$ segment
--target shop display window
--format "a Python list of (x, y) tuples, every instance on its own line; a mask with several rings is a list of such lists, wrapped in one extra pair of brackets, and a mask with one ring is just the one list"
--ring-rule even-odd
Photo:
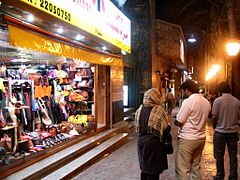
[(14, 162), (14, 158), (21, 154), (27, 155), (38, 152), (70, 139), (80, 134), (95, 130), (94, 103), (94, 80), (95, 74), (94, 72), (95, 64), (83, 61), (64, 57), (59, 57), (34, 51), (13, 47), (6, 43), (0, 40), (0, 97), (1, 104), (0, 111), (0, 134), (1, 138), (0, 145), (0, 165), (4, 165), (8, 163)]

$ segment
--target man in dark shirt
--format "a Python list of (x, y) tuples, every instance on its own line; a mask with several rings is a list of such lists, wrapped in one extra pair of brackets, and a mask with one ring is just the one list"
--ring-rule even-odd
[(226, 82), (221, 82), (218, 86), (218, 91), (223, 95), (214, 100), (212, 111), (212, 116), (213, 126), (215, 130), (214, 137), (214, 156), (216, 160), (217, 173), (215, 179), (219, 180), (223, 180), (225, 175), (224, 168), (224, 160), (225, 148), (226, 144), (227, 144), (230, 161), (230, 171), (229, 180), (238, 180), (238, 174), (237, 170), (238, 166), (237, 154), (238, 150), (237, 151), (238, 133), (239, 129), (238, 122), (240, 118), (240, 102), (237, 98), (233, 97), (230, 93), (231, 92), (230, 87)]

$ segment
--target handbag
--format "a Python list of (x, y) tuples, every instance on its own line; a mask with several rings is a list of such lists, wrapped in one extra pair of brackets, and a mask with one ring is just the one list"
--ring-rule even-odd
[(46, 125), (51, 125), (52, 124), (52, 120), (51, 119), (48, 115), (48, 112), (44, 102), (40, 97), (38, 100), (38, 103), (42, 113), (42, 122)]
[(35, 124), (41, 124), (41, 120), (39, 112), (39, 110), (37, 110), (37, 113), (35, 119)]
[(173, 154), (173, 150), (172, 139), (172, 134), (171, 136), (170, 132), (165, 132), (167, 133), (164, 133), (163, 137), (163, 141), (166, 154)]

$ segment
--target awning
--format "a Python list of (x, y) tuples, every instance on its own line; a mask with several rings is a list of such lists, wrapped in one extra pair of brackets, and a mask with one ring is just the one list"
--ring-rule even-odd
[(9, 41), (10, 45), (17, 47), (20, 47), (37, 51), (63, 57), (70, 58), (78, 59), (80, 60), (98, 64), (113, 66), (124, 66), (123, 60), (120, 58), (109, 56), (104, 54), (96, 53), (98, 52), (93, 52), (83, 49), (65, 44), (56, 40), (49, 38), (43, 35), (37, 34), (20, 28), (12, 25), (9, 25)]

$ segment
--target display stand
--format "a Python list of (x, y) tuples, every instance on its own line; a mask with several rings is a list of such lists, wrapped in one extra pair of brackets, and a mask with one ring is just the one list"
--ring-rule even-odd
[(15, 125), (11, 125), (13, 126), (7, 126), (3, 128), (0, 128), (1, 131), (11, 131), (12, 148), (12, 152), (15, 153), (16, 151), (18, 142), (17, 137), (17, 127), (19, 126)]
[[(21, 112), (25, 113), (24, 109), (30, 108), (31, 107), (22, 105), (19, 107), (15, 107), (11, 104), (11, 99), (13, 91), (13, 85), (17, 84), (20, 85), (26, 83), (28, 83), (31, 87), (31, 95), (32, 95), (31, 99), (34, 98), (34, 81), (32, 80), (25, 80), (19, 79), (21, 80), (16, 80), (8, 79), (8, 95), (9, 93), (8, 101), (8, 106), (3, 108), (10, 110), (8, 109), (12, 108), (13, 111), (20, 109), (24, 111)], [(15, 153), (17, 149), (18, 141), (17, 133), (18, 129), (17, 120), (16, 118), (16, 122), (13, 122), (13, 125), (2, 128), (0, 130), (4, 131), (11, 130), (11, 136), (13, 148), (12, 147), (12, 152)]]
[(9, 97), (9, 101), (10, 103), (10, 99), (12, 96), (12, 85), (17, 83), (18, 84), (29, 83), (31, 86), (31, 91), (32, 97), (30, 98), (34, 99), (34, 80), (27, 80), (23, 79), (13, 80), (9, 78), (8, 81), (8, 89)]

